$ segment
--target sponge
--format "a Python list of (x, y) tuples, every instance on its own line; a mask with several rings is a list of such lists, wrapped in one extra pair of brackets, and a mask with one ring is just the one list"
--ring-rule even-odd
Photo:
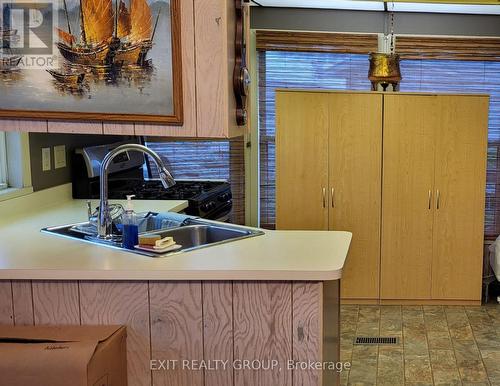
[(155, 246), (156, 242), (160, 240), (161, 240), (161, 236), (157, 235), (143, 235), (139, 236), (139, 245), (142, 245)]

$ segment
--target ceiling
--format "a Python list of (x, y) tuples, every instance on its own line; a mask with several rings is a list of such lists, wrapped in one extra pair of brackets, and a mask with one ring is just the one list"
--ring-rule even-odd
[(382, 1), (350, 0), (251, 0), (252, 5), (256, 6), (271, 7), (313, 8), (326, 9), (360, 10), (369, 11), (380, 11), (411, 12), (438, 13), (480, 14), (500, 15), (500, 1), (496, 4), (463, 4), (455, 4), (448, 2), (439, 3), (425, 2), (410, 2), (394, 1), (396, 2)]

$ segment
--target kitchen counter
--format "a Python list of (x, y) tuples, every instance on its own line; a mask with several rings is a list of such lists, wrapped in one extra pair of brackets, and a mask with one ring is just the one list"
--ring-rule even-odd
[[(87, 216), (85, 200), (72, 200), (65, 187), (60, 187), (0, 203), (0, 279), (95, 280), (318, 280), (336, 280), (340, 278), (352, 235), (348, 232), (316, 231), (265, 231), (264, 235), (192, 251), (156, 258), (149, 257), (64, 238), (39, 232), (41, 228), (85, 221)], [(186, 201), (138, 201), (134, 202), (136, 211), (180, 211), (188, 205)]]
[[(340, 361), (340, 279), (351, 238), (349, 232), (266, 231), (264, 235), (164, 257), (153, 258), (39, 232), (41, 228), (87, 220), (85, 200), (72, 200), (70, 187), (61, 187), (0, 203), (0, 324), (29, 325), (87, 325), (118, 324), (127, 326), (128, 385), (133, 386), (164, 384), (187, 386), (210, 384), (232, 386), (236, 384), (263, 385), (291, 384), (293, 379), (307, 386), (339, 385), (339, 372), (327, 369), (286, 368), (288, 362), (336, 363)], [(196, 368), (180, 367), (166, 371), (151, 371), (160, 361), (197, 360), (208, 362), (216, 358), (237, 367), (240, 360), (274, 360), (277, 367), (256, 369), (221, 368), (203, 372)], [(180, 211), (188, 204), (184, 201), (136, 201), (136, 211)]]

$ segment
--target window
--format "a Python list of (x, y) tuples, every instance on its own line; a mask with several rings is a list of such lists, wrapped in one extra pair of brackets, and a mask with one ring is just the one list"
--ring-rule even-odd
[(0, 201), (31, 193), (33, 192), (31, 185), (31, 174), (29, 152), (29, 142), (27, 133), (7, 132), (0, 132)]
[[(245, 219), (245, 192), (244, 142), (241, 137), (229, 140), (215, 141), (205, 141), (199, 140), (183, 141), (167, 140), (159, 142), (150, 141), (145, 144), (160, 155), (176, 179), (201, 179), (228, 180), (231, 184), (233, 199), (233, 209), (231, 222), (244, 225)], [(157, 173), (156, 168), (152, 167), (151, 170), (153, 174)]]
[[(402, 56), (401, 68), (403, 77), (400, 91), (490, 93), (489, 139), (486, 200), (485, 235), (494, 237), (500, 233), (500, 75), (500, 40), (493, 38), (469, 38), (398, 37), (397, 42), (398, 51)], [(274, 90), (279, 87), (347, 89), (356, 90), (370, 90), (370, 84), (367, 79), (368, 67), (368, 55), (358, 52), (352, 53), (339, 51), (349, 51), (349, 47), (361, 47), (359, 39), (342, 39), (349, 42), (340, 50), (338, 44), (333, 45), (337, 52), (325, 52), (324, 46), (316, 47), (316, 52), (309, 46), (290, 45), (290, 51), (284, 51), (288, 42), (294, 42), (292, 31), (281, 37), (280, 43), (274, 46), (264, 39), (259, 56), (259, 102), (261, 190), (261, 226), (275, 227), (275, 168), (274, 137), (275, 133)], [(299, 41), (305, 41), (304, 33), (299, 33)], [(257, 45), (259, 48), (259, 33)]]
[(7, 178), (8, 174), (7, 169), (7, 156), (6, 147), (5, 134), (4, 132), (0, 132), (0, 190), (6, 189), (8, 186), (8, 182)]

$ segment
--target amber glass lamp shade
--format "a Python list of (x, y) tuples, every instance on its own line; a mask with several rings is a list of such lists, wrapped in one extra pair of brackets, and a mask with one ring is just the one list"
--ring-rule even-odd
[(402, 79), (400, 69), (400, 58), (398, 54), (378, 53), (370, 53), (370, 64), (368, 77), (372, 85), (372, 90), (374, 91), (378, 90), (378, 85), (380, 84), (385, 92), (388, 86), (392, 84), (393, 91), (399, 90), (399, 83)]

